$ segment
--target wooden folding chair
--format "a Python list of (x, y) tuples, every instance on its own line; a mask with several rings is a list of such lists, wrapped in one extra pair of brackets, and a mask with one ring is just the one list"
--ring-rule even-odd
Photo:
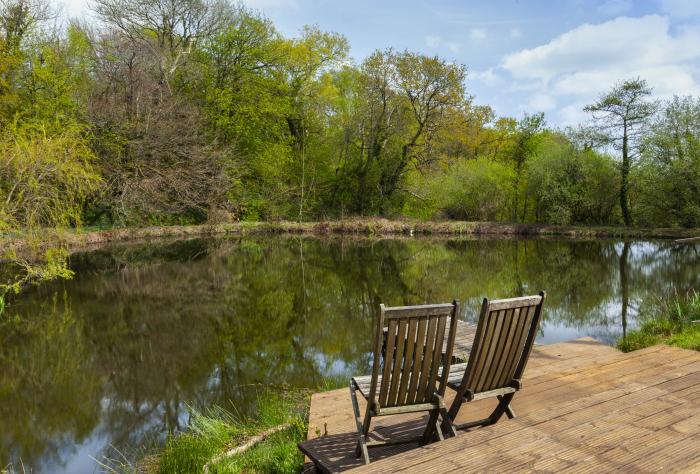
[[(490, 416), (484, 419), (459, 425), (452, 425), (457, 429), (467, 429), (473, 427), (494, 424), (505, 414), (510, 418), (514, 418), (515, 414), (510, 404), (516, 392), (522, 388), (521, 378), (530, 355), (537, 333), (541, 317), (541, 313), (545, 298), (545, 292), (539, 292), (540, 295), (490, 301), (484, 298), (472, 349), (467, 363), (452, 366), (452, 375), (448, 381), (448, 386), (458, 392), (449, 410), (449, 420), (455, 420), (462, 403), (493, 397), (497, 398), (498, 404)], [(460, 366), (465, 366), (465, 370), (461, 373), (456, 370)], [(449, 422), (445, 420), (443, 427)]]
[[(448, 413), (443, 401), (452, 354), (457, 326), (458, 302), (449, 304), (397, 307), (380, 306), (375, 336), (373, 370), (370, 376), (351, 378), (350, 393), (359, 436), (356, 455), (363, 456), (366, 465), (370, 462), (368, 448), (385, 445), (420, 441), (427, 443), (436, 436), (443, 440), (443, 435), (438, 418), (440, 414), (445, 421)], [(422, 436), (382, 441), (368, 439), (372, 417), (415, 412), (429, 411), (429, 419)], [(364, 420), (361, 416), (357, 398), (358, 391), (367, 401)], [(445, 353), (443, 371), (439, 370), (443, 362), (443, 342), (449, 321), (449, 330)], [(387, 326), (385, 343), (383, 345), (383, 329), (386, 321)], [(456, 433), (449, 422), (446, 427), (452, 434)]]

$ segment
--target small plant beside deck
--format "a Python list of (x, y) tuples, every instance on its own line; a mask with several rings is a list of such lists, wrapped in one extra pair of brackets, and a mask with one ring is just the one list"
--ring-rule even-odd
[(627, 352), (663, 343), (682, 348), (700, 351), (700, 293), (693, 289), (684, 295), (675, 294), (670, 298), (659, 303), (653, 311), (651, 317), (645, 320), (639, 329), (631, 332), (625, 337), (618, 340), (618, 348), (624, 352)]
[[(138, 472), (157, 473), (184, 473), (195, 472), (220, 473), (257, 472), (298, 472), (302, 470), (304, 460), (297, 448), (297, 443), (306, 437), (309, 401), (310, 394), (307, 390), (274, 392), (270, 390), (260, 394), (255, 417), (237, 416), (221, 408), (215, 408), (204, 411), (193, 410), (192, 417), (186, 432), (170, 437), (163, 448), (158, 454), (146, 457), (139, 462)], [(117, 468), (110, 466), (113, 471), (134, 472), (135, 468), (131, 466), (121, 466)]]

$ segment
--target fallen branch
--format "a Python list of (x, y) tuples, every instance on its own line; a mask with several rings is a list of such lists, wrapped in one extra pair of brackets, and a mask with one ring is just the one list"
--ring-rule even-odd
[(243, 453), (257, 444), (263, 441), (268, 437), (278, 432), (282, 431), (291, 427), (291, 423), (286, 423), (268, 429), (257, 435), (252, 437), (245, 443), (213, 457), (210, 461), (205, 464), (202, 471), (207, 474), (211, 465), (215, 464), (224, 459)]
[(674, 243), (689, 243), (697, 241), (700, 241), (700, 235), (699, 237), (695, 237), (678, 239), (674, 240)]

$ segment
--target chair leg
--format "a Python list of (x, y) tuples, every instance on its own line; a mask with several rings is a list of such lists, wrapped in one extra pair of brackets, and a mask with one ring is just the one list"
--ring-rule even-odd
[(367, 446), (367, 437), (371, 420), (369, 406), (366, 411), (364, 422), (362, 422), (356, 395), (357, 388), (353, 381), (350, 382), (350, 393), (358, 434), (358, 441), (355, 452), (357, 458), (358, 457), (362, 456), (365, 464), (369, 464), (370, 461)]
[(489, 424), (496, 424), (505, 412), (509, 418), (514, 418), (515, 414), (511, 407), (510, 408), (510, 403), (514, 397), (514, 393), (509, 393), (502, 396), (498, 396), (499, 403), (495, 409), (489, 417)]
[(445, 407), (440, 408), (440, 412), (442, 419), (442, 431), (448, 433), (452, 437), (457, 436), (457, 432), (453, 422), (448, 413)]
[(517, 418), (516, 417), (516, 415), (510, 404), (508, 404), (505, 408), (505, 412), (509, 419)]
[(440, 438), (442, 438), (442, 434), (439, 429), (438, 422), (438, 418), (439, 410), (430, 410), (429, 419), (426, 427), (422, 436), (422, 441), (427, 444), (431, 441), (435, 434), (436, 428), (439, 433)]
[(370, 462), (368, 450), (366, 437), (361, 435), (358, 441), (358, 447), (355, 451), (361, 453), (355, 455), (358, 457), (362, 456), (364, 464), (369, 464)]
[(456, 395), (450, 407), (448, 414), (450, 420), (455, 420), (463, 402), (464, 398), (464, 390), (457, 390)]
[(435, 431), (437, 434), (439, 441), (444, 441), (445, 438), (444, 437), (443, 432), (441, 428), (441, 424), (438, 418), (436, 416), (435, 427)]

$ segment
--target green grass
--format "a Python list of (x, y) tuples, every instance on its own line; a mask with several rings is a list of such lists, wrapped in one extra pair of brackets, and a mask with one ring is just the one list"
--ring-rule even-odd
[[(258, 395), (257, 409), (254, 416), (242, 417), (218, 407), (205, 410), (192, 409), (190, 424), (185, 432), (170, 436), (163, 447), (156, 452), (142, 458), (137, 464), (113, 462), (101, 463), (108, 472), (117, 473), (201, 473), (208, 462), (210, 473), (290, 473), (301, 472), (303, 465), (303, 457), (296, 444), (306, 438), (310, 392), (305, 390), (294, 390), (278, 391), (266, 390)], [(287, 424), (289, 427), (270, 436), (238, 456), (224, 458), (217, 462), (209, 463), (213, 458), (244, 443), (249, 439), (268, 429)]]
[(630, 333), (624, 338), (618, 339), (618, 348), (624, 352), (628, 352), (663, 343), (682, 348), (700, 351), (700, 323), (694, 321), (700, 320), (700, 293), (692, 290), (684, 295), (676, 294), (666, 300), (660, 302), (654, 310), (651, 316), (644, 321), (640, 328)]

